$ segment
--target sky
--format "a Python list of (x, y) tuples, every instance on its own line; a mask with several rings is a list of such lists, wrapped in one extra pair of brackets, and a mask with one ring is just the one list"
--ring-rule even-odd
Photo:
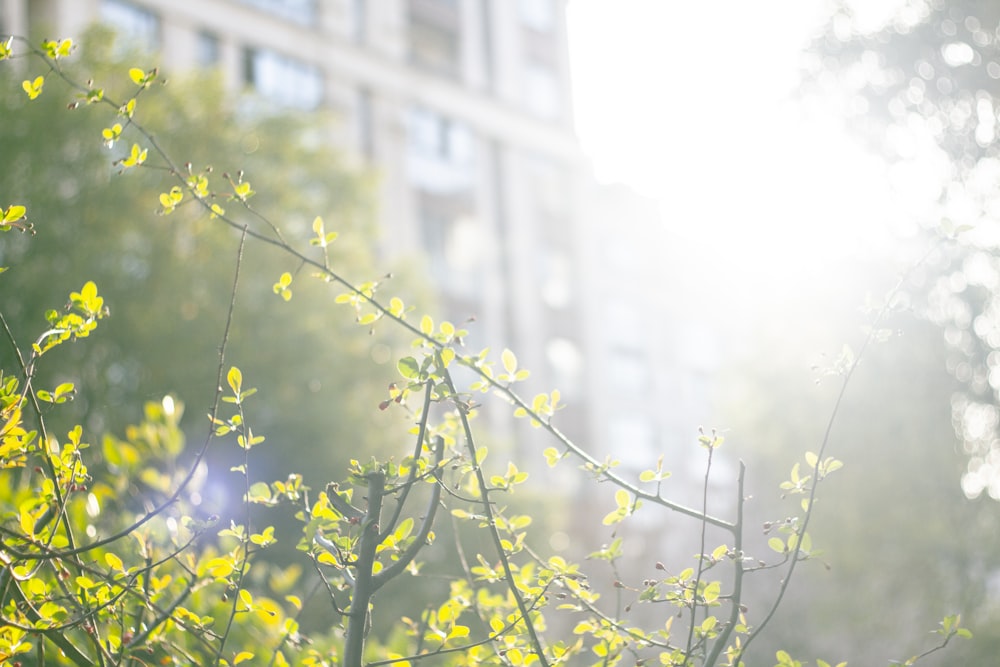
[[(885, 163), (858, 145), (834, 110), (798, 102), (794, 96), (803, 50), (830, 12), (825, 0), (670, 2), (659, 0), (571, 0), (567, 5), (577, 133), (600, 181), (624, 183), (658, 201), (665, 224), (677, 235), (709, 249), (734, 272), (763, 280), (818, 271), (826, 263), (887, 243), (899, 222)], [(863, 0), (861, 20), (875, 26), (899, 0)]]

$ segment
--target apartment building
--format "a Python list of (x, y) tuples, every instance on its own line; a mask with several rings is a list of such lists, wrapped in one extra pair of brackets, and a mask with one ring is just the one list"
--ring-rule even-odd
[[(625, 190), (596, 186), (573, 131), (565, 0), (0, 0), (0, 32), (75, 36), (97, 20), (158, 51), (164, 70), (217, 67), (235, 93), (293, 110), (331, 109), (343, 120), (337, 141), (345, 152), (380, 172), (381, 247), (387, 262), (420, 251), (443, 298), (447, 317), (458, 323), (475, 315), (469, 346), (510, 347), (532, 374), (525, 393), (559, 388), (569, 406), (556, 417), (560, 428), (581, 444), (639, 470), (654, 462), (658, 453), (690, 446), (705, 400), (696, 387), (705, 369), (679, 360), (660, 314), (665, 286), (671, 284), (669, 249), (654, 208)], [(541, 449), (551, 444), (525, 424), (511, 421), (508, 405), (488, 401), (492, 429), (541, 467)]]

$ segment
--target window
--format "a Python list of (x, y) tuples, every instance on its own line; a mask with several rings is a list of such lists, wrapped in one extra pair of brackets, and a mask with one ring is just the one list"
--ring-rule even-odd
[(460, 48), (458, 7), (454, 0), (410, 0), (408, 13), (409, 25), (409, 54), (411, 62), (418, 67), (444, 76), (456, 77), (459, 72), (459, 54)]
[(582, 393), (583, 356), (577, 343), (566, 337), (552, 337), (545, 345), (545, 355), (553, 376), (553, 385), (559, 388), (564, 398), (570, 400), (578, 398)]
[(252, 6), (285, 19), (306, 25), (314, 24), (316, 17), (316, 0), (240, 0), (245, 4)]
[(369, 160), (374, 159), (375, 149), (374, 124), (374, 116), (372, 94), (368, 89), (362, 88), (357, 90), (356, 127), (358, 142), (358, 147), (360, 154)]
[(417, 18), (410, 21), (410, 59), (417, 66), (435, 73), (450, 76), (457, 76), (458, 70), (458, 38), (455, 32)]
[(217, 65), (220, 59), (220, 46), (218, 37), (213, 33), (206, 31), (202, 31), (197, 34), (196, 54), (198, 65), (204, 67), (211, 67)]
[(572, 305), (574, 295), (573, 284), (573, 267), (568, 253), (564, 250), (558, 250), (550, 247), (540, 250), (538, 258), (542, 301), (550, 308), (557, 310), (563, 310)]
[(540, 117), (552, 119), (559, 116), (563, 109), (563, 101), (564, 91), (561, 85), (559, 73), (560, 54), (558, 48), (560, 41), (554, 38), (556, 19), (555, 9), (551, 0), (520, 0), (520, 17), (523, 28), (520, 32), (522, 57), (524, 65), (523, 76), (523, 90), (526, 108)]
[(280, 106), (304, 110), (314, 110), (321, 105), (323, 94), (323, 86), (321, 73), (317, 67), (266, 49), (255, 49), (247, 48), (244, 52), (244, 81), (262, 96)]
[(481, 290), (481, 271), (482, 251), (485, 246), (481, 225), (474, 216), (471, 191), (447, 195), (421, 191), (418, 195), (418, 208), (424, 249), (427, 255), (431, 275), (438, 287), (449, 296), (476, 300)]
[(559, 117), (562, 110), (562, 102), (558, 79), (553, 69), (540, 63), (528, 61), (525, 66), (523, 82), (525, 104), (529, 111), (542, 118), (551, 119)]
[(439, 193), (451, 193), (472, 189), (476, 165), (474, 133), (465, 124), (450, 119), (434, 111), (421, 107), (412, 107), (407, 118), (407, 146), (408, 172), (410, 180), (416, 187)]
[(571, 211), (569, 202), (573, 201), (567, 169), (559, 163), (545, 157), (533, 155), (527, 165), (525, 177), (527, 200), (530, 207), (526, 212), (530, 219), (530, 224), (536, 231), (535, 276), (543, 303), (554, 311), (561, 311), (556, 318), (565, 320), (565, 311), (572, 306), (576, 297), (574, 252), (575, 240), (566, 232), (571, 226)]
[(367, 39), (367, 4), (368, 0), (354, 0), (351, 4), (351, 16), (352, 36), (359, 42), (365, 42)]
[(470, 162), (471, 157), (471, 133), (465, 125), (451, 120), (436, 112), (425, 108), (415, 107), (410, 112), (408, 121), (408, 142), (411, 152), (439, 161), (457, 165)]
[(417, 207), (424, 248), (427, 253), (434, 279), (448, 296), (466, 299), (477, 299), (481, 289), (481, 253), (486, 244), (482, 224), (477, 215), (475, 191), (477, 174), (476, 139), (468, 126), (425, 107), (412, 107), (407, 115), (407, 167), (409, 180), (417, 194)]
[(160, 46), (160, 23), (158, 15), (123, 0), (103, 0), (100, 9), (100, 20), (116, 30), (120, 39), (130, 46), (137, 46), (145, 50), (157, 50)]
[(519, 0), (518, 7), (519, 17), (523, 25), (539, 32), (550, 32), (555, 28), (556, 20), (556, 9), (552, 0)]

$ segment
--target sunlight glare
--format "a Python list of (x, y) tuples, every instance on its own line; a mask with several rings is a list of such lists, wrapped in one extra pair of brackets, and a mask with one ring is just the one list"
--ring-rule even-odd
[(692, 243), (700, 255), (715, 257), (723, 281), (739, 280), (743, 290), (751, 290), (748, 281), (759, 280), (758, 289), (818, 274), (825, 264), (885, 246), (902, 223), (893, 213), (892, 179), (938, 181), (937, 174), (924, 177), (914, 165), (915, 174), (891, 173), (884, 162), (863, 149), (841, 124), (836, 109), (804, 105), (793, 97), (803, 49), (824, 16), (822, 1), (783, 0), (763, 9), (758, 5), (730, 0), (721, 6), (623, 1), (616, 4), (574, 0), (568, 6), (578, 129), (584, 149), (592, 158), (598, 180), (624, 183), (659, 202), (664, 224), (671, 233)]

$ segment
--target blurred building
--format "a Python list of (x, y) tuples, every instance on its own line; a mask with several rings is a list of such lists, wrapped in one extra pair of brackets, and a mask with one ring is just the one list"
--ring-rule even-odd
[[(655, 207), (623, 189), (597, 187), (574, 135), (564, 0), (0, 0), (0, 33), (43, 37), (76, 36), (95, 20), (113, 25), (127, 38), (156, 51), (165, 70), (217, 67), (234, 93), (292, 110), (332, 109), (342, 120), (337, 141), (346, 152), (380, 172), (381, 245), (387, 262), (422, 250), (449, 319), (457, 324), (475, 315), (469, 347), (511, 348), (533, 376), (523, 390), (528, 396), (558, 387), (569, 406), (557, 416), (557, 425), (575, 440), (636, 470), (651, 466), (660, 452), (669, 452), (665, 467), (677, 468), (676, 454), (692, 443), (706, 402), (698, 377), (713, 355), (696, 333), (686, 342), (702, 356), (693, 366), (675, 354), (684, 323), (667, 328), (660, 310), (679, 277), (671, 274), (670, 244), (663, 238)], [(541, 448), (554, 444), (523, 423), (513, 423), (506, 405), (490, 400), (491, 423), (500, 435), (515, 442), (529, 465), (542, 465)]]

